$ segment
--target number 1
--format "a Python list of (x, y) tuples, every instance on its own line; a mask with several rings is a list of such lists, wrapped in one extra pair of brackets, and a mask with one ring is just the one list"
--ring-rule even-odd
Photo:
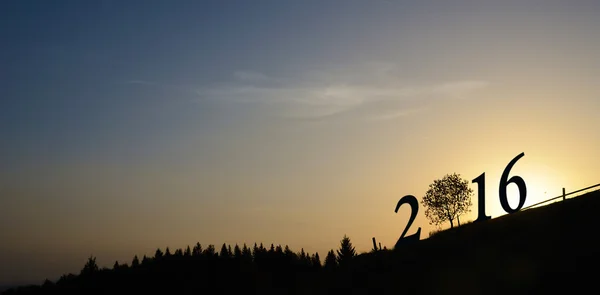
[(478, 218), (474, 221), (478, 222), (485, 221), (491, 219), (491, 217), (486, 215), (485, 212), (485, 173), (482, 173), (481, 175), (476, 178), (472, 180), (472, 183), (477, 183), (478, 185)]

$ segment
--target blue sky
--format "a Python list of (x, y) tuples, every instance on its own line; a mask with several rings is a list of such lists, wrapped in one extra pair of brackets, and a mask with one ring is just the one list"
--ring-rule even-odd
[[(423, 195), (429, 183), (447, 173), (461, 172), (469, 181), (487, 170), (489, 209), (494, 217), (504, 214), (495, 200), (499, 176), (509, 160), (524, 150), (526, 155), (516, 166), (530, 186), (528, 204), (559, 194), (562, 187), (573, 190), (598, 183), (599, 118), (600, 44), (600, 5), (593, 1), (149, 1), (4, 1), (0, 6), (0, 213), (0, 283), (37, 282), (79, 270), (91, 252), (106, 266), (165, 247), (180, 248), (196, 243), (278, 243), (323, 254), (348, 233), (360, 251), (368, 251), (372, 236), (392, 247), (408, 216), (392, 213), (398, 199), (405, 194)], [(434, 229), (421, 214), (415, 223), (426, 233)]]

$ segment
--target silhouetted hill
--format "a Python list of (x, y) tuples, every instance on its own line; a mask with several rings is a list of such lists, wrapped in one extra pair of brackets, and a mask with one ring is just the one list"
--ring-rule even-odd
[(596, 236), (600, 206), (600, 189), (575, 198), (477, 223), (473, 223), (438, 233), (432, 237), (392, 251), (380, 251), (359, 255), (349, 265), (317, 264), (309, 255), (281, 249), (254, 247), (252, 252), (228, 251), (223, 248), (220, 255), (213, 250), (197, 255), (178, 251), (168, 256), (158, 255), (135, 266), (117, 266), (112, 270), (97, 270), (90, 261), (80, 275), (65, 276), (56, 283), (47, 282), (42, 286), (7, 291), (2, 294), (142, 294), (146, 292), (176, 294), (224, 293), (293, 294), (518, 294), (566, 292), (570, 294), (594, 292), (600, 252), (600, 240)]
[(563, 290), (570, 293), (584, 291), (586, 287), (595, 286), (594, 282), (599, 264), (600, 240), (596, 235), (599, 227), (600, 189), (572, 199), (499, 217), (480, 223), (473, 223), (439, 233), (430, 238), (399, 250), (365, 255), (357, 269), (367, 270), (365, 276), (374, 276), (386, 290), (415, 284), (414, 291), (419, 294), (512, 294)]
[(11, 288), (18, 287), (14, 285), (0, 285), (0, 292), (2, 292)]

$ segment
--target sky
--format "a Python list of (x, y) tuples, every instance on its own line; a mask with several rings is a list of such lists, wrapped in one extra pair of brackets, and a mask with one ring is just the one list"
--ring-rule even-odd
[[(522, 176), (527, 186), (526, 206), (600, 182), (600, 53), (600, 3), (596, 1), (325, 1), (56, 1), (10, 0), (0, 2), (0, 261), (0, 284), (42, 283), (44, 279), (56, 280), (64, 273), (78, 273), (90, 255), (96, 256), (100, 266), (111, 267), (115, 261), (130, 263), (134, 255), (152, 255), (157, 248), (184, 249), (187, 245), (275, 243), (323, 256), (347, 234), (359, 253), (371, 250), (373, 237), (391, 249), (404, 229), (411, 211), (406, 205), (394, 212), (398, 199), (409, 194), (421, 199), (432, 181), (457, 172), (478, 192), (472, 180), (485, 172), (486, 213), (494, 218), (506, 214), (499, 201), (500, 176), (511, 159), (524, 152), (508, 174)], [(422, 205), (407, 235), (421, 228), (421, 240), (440, 227), (428, 224)], [(508, 185), (510, 205), (518, 204), (518, 188)], [(460, 221), (476, 220), (478, 202), (474, 195), (472, 211)]]

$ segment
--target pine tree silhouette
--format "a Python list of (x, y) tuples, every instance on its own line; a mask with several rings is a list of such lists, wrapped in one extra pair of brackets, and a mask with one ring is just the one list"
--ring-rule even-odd
[(229, 251), (226, 244), (224, 243), (221, 248), (221, 249), (219, 253), (219, 257), (225, 259), (231, 258)]
[(339, 265), (345, 265), (349, 262), (356, 256), (356, 252), (350, 240), (350, 238), (345, 235), (344, 236), (340, 243), (340, 248), (337, 252), (337, 260)]
[(206, 249), (205, 249), (203, 253), (205, 257), (210, 258), (212, 258), (216, 256), (216, 250), (214, 245), (213, 244), (209, 244)]
[(301, 265), (306, 266), (310, 265), (310, 258), (305, 252), (303, 248), (301, 248), (301, 250), (299, 254), (297, 254), (299, 261)]
[(198, 242), (197, 242), (192, 251), (192, 256), (200, 256), (202, 254), (203, 250), (201, 244)]
[(252, 263), (253, 259), (253, 257), (252, 252), (248, 246), (244, 243), (243, 245), (242, 252), (242, 258), (245, 263)]
[(254, 263), (258, 265), (263, 262), (264, 261), (262, 261), (264, 257), (259, 249), (256, 242), (254, 245), (252, 251), (252, 255)]
[(148, 265), (146, 264), (150, 263), (150, 259), (145, 255), (144, 255), (141, 262), (141, 265)]
[(325, 268), (330, 269), (332, 269), (336, 267), (337, 265), (337, 258), (333, 249), (331, 249), (328, 253), (325, 259)]
[(174, 253), (174, 256), (180, 257), (183, 256), (183, 251), (180, 247), (179, 249), (176, 249)]
[(311, 258), (311, 263), (313, 267), (317, 268), (321, 268), (321, 261), (318, 252), (314, 254), (313, 255)]
[(287, 260), (290, 262), (297, 260), (297, 256), (296, 253), (293, 252), (287, 244), (284, 249), (284, 254)]
[(241, 260), (242, 258), (242, 251), (237, 243), (236, 243), (234, 247), (233, 253), (233, 257), (237, 260)]
[(138, 267), (140, 263), (137, 255), (135, 255), (132, 261), (131, 266), (132, 267)]
[(90, 275), (98, 271), (99, 269), (98, 265), (96, 263), (96, 257), (90, 256), (88, 259), (88, 260), (81, 271), (80, 275)]

